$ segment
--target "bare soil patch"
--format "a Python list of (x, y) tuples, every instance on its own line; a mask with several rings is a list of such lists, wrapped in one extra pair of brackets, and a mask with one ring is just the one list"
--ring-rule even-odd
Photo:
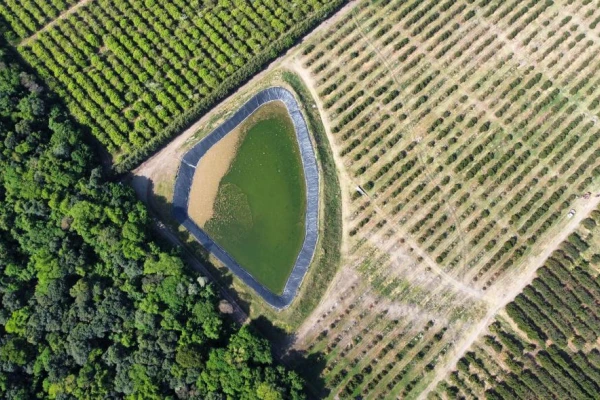
[(213, 216), (214, 210), (214, 204), (218, 191), (220, 181), (227, 172), (235, 156), (242, 137), (243, 129), (238, 128), (229, 133), (208, 151), (200, 160), (197, 166), (190, 194), (190, 200), (188, 213), (192, 219), (201, 227)]

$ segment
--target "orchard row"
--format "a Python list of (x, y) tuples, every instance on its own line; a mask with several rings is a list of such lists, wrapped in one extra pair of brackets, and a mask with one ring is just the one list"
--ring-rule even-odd
[[(365, 9), (348, 16), (339, 30), (319, 46), (305, 49), (305, 64), (316, 76), (325, 109), (329, 111), (341, 156), (352, 161), (354, 179), (374, 197), (391, 219), (373, 212), (372, 208), (359, 209), (350, 235), (367, 237), (395, 223), (402, 224), (441, 266), (464, 275), (487, 288), (522, 258), (565, 215), (579, 191), (586, 191), (600, 171), (594, 146), (598, 142), (596, 119), (584, 106), (593, 107), (600, 64), (592, 59), (598, 47), (580, 26), (553, 15), (553, 5), (548, 2), (531, 2), (527, 10), (506, 4), (473, 16), (476, 4), (448, 2), (438, 4), (395, 1), (383, 6), (385, 13)], [(488, 27), (496, 23), (504, 30), (511, 28), (512, 44), (525, 37), (530, 45), (528, 58), (512, 52), (501, 37)], [(549, 65), (549, 73), (541, 73), (527, 63)], [(406, 32), (386, 28), (386, 21), (402, 25)], [(568, 52), (570, 62), (553, 56), (557, 50)], [(441, 29), (451, 21), (463, 21), (457, 29)], [(328, 51), (336, 52), (341, 60), (323, 56)], [(585, 94), (583, 101), (577, 103), (569, 97)], [(357, 208), (363, 206), (359, 194), (354, 194)], [(449, 46), (441, 55), (438, 48), (447, 41)], [(352, 32), (343, 26), (353, 25), (360, 27)], [(497, 215), (507, 212), (506, 217), (498, 221)], [(519, 194), (512, 200), (508, 192)]]
[[(408, 342), (368, 336), (375, 349), (385, 349), (383, 360), (377, 351), (355, 352), (347, 345), (346, 332), (373, 331), (368, 322), (356, 319), (366, 308), (324, 316), (322, 335), (314, 351), (327, 349), (325, 376), (334, 396), (376, 398), (412, 397), (426, 388), (457, 342), (454, 335), (484, 317), (486, 305), (479, 301), (489, 292), (510, 290), (510, 277), (522, 271), (568, 221), (569, 211), (583, 202), (582, 195), (598, 189), (600, 170), (598, 97), (600, 88), (598, 33), (588, 29), (598, 14), (595, 3), (568, 2), (560, 5), (544, 0), (523, 2), (453, 1), (432, 2), (391, 0), (373, 3), (361, 2), (319, 39), (307, 43), (298, 59), (312, 76), (324, 118), (328, 120), (333, 143), (351, 182), (350, 188), (362, 188), (348, 194), (351, 201), (347, 216), (351, 265), (369, 290), (368, 296), (406, 316), (406, 324), (425, 329), (419, 317), (427, 314), (448, 329), (436, 343), (430, 360), (424, 363), (417, 358), (418, 351), (409, 354), (422, 376), (409, 372), (404, 375), (406, 365), (384, 358), (402, 352)], [(560, 340), (567, 326), (578, 325), (589, 338), (594, 331), (596, 322), (573, 317), (558, 324), (529, 315)], [(486, 370), (473, 379), (482, 382), (500, 370), (492, 353), (482, 362)], [(464, 397), (480, 398), (490, 384), (483, 383), (484, 390)], [(402, 328), (393, 328), (404, 339)]]
[[(225, 1), (209, 7), (198, 1), (97, 0), (86, 4), (68, 15), (61, 16), (53, 25), (19, 47), (19, 51), (65, 100), (71, 112), (82, 123), (90, 127), (92, 132), (116, 158), (120, 170), (134, 164), (174, 134), (178, 133), (243, 81), (250, 77), (308, 30), (338, 7), (343, 0), (331, 2), (319, 0), (300, 2), (293, 0)], [(5, 13), (21, 8), (3, 4), (0, 8)]]
[(451, 374), (448, 380), (438, 387), (437, 397), (446, 398), (458, 397), (499, 399), (537, 397), (552, 398), (557, 393), (569, 393), (572, 398), (584, 399), (597, 397), (600, 374), (600, 352), (596, 343), (600, 335), (600, 317), (596, 310), (600, 297), (600, 254), (595, 253), (600, 243), (600, 211), (594, 211), (592, 217), (584, 220), (578, 230), (570, 235), (552, 255), (538, 272), (537, 276), (514, 301), (507, 305), (506, 312), (514, 324), (509, 324), (502, 316), (489, 327), (489, 333), (473, 352), (469, 352), (458, 362), (456, 371)]

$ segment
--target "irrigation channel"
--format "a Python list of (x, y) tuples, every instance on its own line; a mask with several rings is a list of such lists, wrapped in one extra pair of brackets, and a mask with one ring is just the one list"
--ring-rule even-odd
[[(199, 243), (222, 262), (230, 270), (264, 299), (268, 304), (277, 309), (283, 309), (289, 306), (295, 297), (312, 261), (318, 239), (319, 178), (315, 153), (310, 138), (307, 126), (296, 99), (287, 89), (280, 87), (271, 87), (258, 93), (248, 101), (231, 117), (204, 138), (186, 153), (181, 161), (175, 184), (173, 203), (173, 212), (175, 219), (191, 233)], [(273, 101), (280, 101), (285, 105), (293, 124), (300, 151), (306, 186), (306, 204), (305, 237), (300, 251), (281, 295), (277, 295), (262, 285), (190, 218), (188, 213), (189, 197), (197, 164), (206, 153), (225, 136), (262, 106)]]

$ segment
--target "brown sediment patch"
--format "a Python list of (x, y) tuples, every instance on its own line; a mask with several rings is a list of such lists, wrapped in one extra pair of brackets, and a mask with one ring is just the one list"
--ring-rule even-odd
[(242, 142), (248, 130), (259, 121), (269, 118), (280, 113), (289, 118), (285, 104), (277, 100), (261, 106), (249, 117), (225, 136), (221, 140), (208, 150), (198, 163), (190, 192), (188, 210), (188, 214), (199, 227), (204, 228), (205, 223), (214, 215), (214, 208), (221, 181), (227, 172), (237, 153), (237, 149)]
[(227, 172), (236, 154), (237, 150), (243, 131), (242, 129), (236, 128), (229, 133), (209, 150), (200, 160), (197, 166), (190, 192), (188, 213), (191, 218), (198, 226), (203, 227), (206, 222), (213, 216), (215, 199), (216, 199), (220, 182)]

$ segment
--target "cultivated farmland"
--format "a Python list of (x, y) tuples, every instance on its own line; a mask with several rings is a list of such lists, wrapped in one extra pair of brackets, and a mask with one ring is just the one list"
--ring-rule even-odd
[(9, 24), (11, 29), (7, 35), (9, 39), (19, 38), (24, 39), (32, 35), (41, 28), (59, 16), (60, 14), (76, 4), (78, 0), (55, 0), (50, 2), (46, 1), (24, 0), (7, 0), (2, 2), (2, 7), (0, 7), (0, 14), (4, 20)]
[[(600, 15), (596, 4), (580, 2), (547, 2), (399, 1), (359, 2), (276, 64), (273, 72), (290, 70), (302, 79), (313, 98), (303, 100), (307, 112), (319, 110), (334, 153), (342, 190), (344, 229), (341, 267), (319, 307), (296, 332), (294, 349), (307, 356), (306, 372), (320, 375), (308, 380), (313, 392), (329, 398), (414, 398), (447, 394), (443, 383), (463, 356), (496, 326), (496, 316), (535, 278), (537, 269), (598, 205), (599, 143), (600, 65), (597, 59), (600, 37), (595, 21)], [(493, 385), (490, 381), (472, 395), (478, 397)], [(266, 315), (285, 326), (287, 316)], [(254, 313), (256, 300), (245, 297)], [(502, 357), (490, 357), (491, 362), (502, 363)], [(324, 369), (315, 369), (315, 359)]]
[(323, 304), (299, 332), (297, 348), (322, 359), (326, 366), (322, 375), (330, 397), (411, 398), (427, 394), (485, 330), (494, 317), (535, 275), (535, 271), (600, 200), (585, 193), (598, 190), (600, 129), (598, 125), (600, 96), (598, 4), (587, 1), (393, 1), (361, 2), (329, 30), (305, 45), (286, 65), (304, 77), (326, 122), (341, 175), (345, 200), (346, 263)]
[(12, 27), (7, 36), (16, 40), (18, 51), (66, 102), (72, 114), (93, 133), (115, 158), (121, 171), (139, 161), (173, 134), (178, 132), (221, 98), (251, 76), (340, 5), (342, 1), (295, 1), (291, 0), (225, 1), (209, 6), (200, 1), (83, 0), (58, 17), (71, 3), (59, 2), (28, 1), (28, 7), (11, 1), (0, 2), (0, 13)]
[(492, 399), (513, 398), (553, 398), (554, 394), (569, 393), (569, 398), (584, 399), (596, 398), (600, 389), (600, 353), (597, 340), (600, 335), (600, 317), (597, 306), (600, 296), (599, 274), (600, 270), (600, 228), (600, 212), (594, 211), (591, 218), (585, 219), (577, 231), (571, 234), (550, 257), (538, 272), (538, 277), (500, 314), (489, 328), (489, 332), (458, 362), (456, 371), (451, 373), (447, 381), (439, 385), (435, 398), (488, 398)]

